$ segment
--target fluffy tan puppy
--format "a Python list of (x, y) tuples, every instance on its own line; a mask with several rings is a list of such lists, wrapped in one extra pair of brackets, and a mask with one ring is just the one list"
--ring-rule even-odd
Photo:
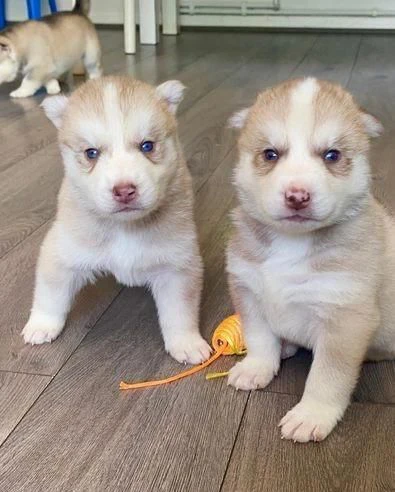
[(74, 10), (70, 12), (63, 12), (44, 17), (39, 21), (27, 21), (7, 28), (0, 32), (0, 84), (6, 82), (12, 82), (21, 74), (23, 78), (20, 87), (10, 93), (11, 97), (20, 98), (31, 96), (39, 89), (44, 86), (48, 94), (56, 94), (60, 92), (58, 79), (64, 75), (72, 72), (74, 67), (82, 62), (90, 78), (98, 78), (102, 73), (100, 60), (101, 56), (101, 50), (95, 27), (86, 15), (89, 9), (90, 0), (81, 0), (76, 2)]
[(56, 219), (43, 244), (38, 262), (33, 306), (29, 321), (22, 332), (26, 343), (37, 344), (53, 341), (62, 330), (74, 296), (81, 287), (103, 273), (111, 273), (121, 282), (129, 286), (145, 285), (150, 288), (155, 299), (166, 349), (177, 361), (197, 364), (208, 358), (211, 349), (199, 334), (198, 318), (202, 281), (202, 267), (193, 215), (193, 201), (191, 180), (178, 140), (175, 114), (177, 106), (181, 100), (184, 87), (179, 81), (168, 81), (155, 88), (127, 77), (107, 77), (85, 83), (68, 98), (64, 96), (55, 96), (46, 99), (43, 104), (45, 112), (59, 130), (59, 141), (65, 169), (65, 176), (60, 192)]
[(290, 357), (301, 346), (313, 350), (314, 358), (302, 399), (280, 422), (282, 437), (301, 442), (324, 439), (342, 417), (348, 405), (364, 359), (387, 359), (395, 357), (395, 225), (388, 213), (373, 197), (370, 188), (369, 139), (381, 133), (382, 126), (375, 118), (361, 110), (350, 94), (336, 84), (309, 78), (285, 82), (260, 94), (253, 106), (238, 113), (231, 120), (232, 125), (240, 128), (239, 156), (234, 179), (240, 203), (234, 214), (234, 232), (228, 248), (229, 283), (235, 308), (240, 312), (249, 352), (244, 360), (232, 367), (228, 383), (239, 389), (249, 390), (266, 387), (279, 371), (281, 357)]

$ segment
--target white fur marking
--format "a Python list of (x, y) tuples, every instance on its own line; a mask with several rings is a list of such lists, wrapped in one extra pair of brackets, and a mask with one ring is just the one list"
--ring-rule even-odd
[(314, 122), (313, 100), (319, 89), (319, 86), (315, 78), (307, 78), (297, 85), (291, 94), (290, 111), (287, 120), (287, 131), (290, 142), (290, 148), (295, 149), (299, 149), (302, 144), (304, 146), (307, 140), (305, 135), (310, 135), (313, 128)]
[(124, 119), (121, 111), (119, 98), (118, 97), (118, 91), (115, 85), (110, 82), (105, 86), (104, 90), (103, 99), (104, 109), (107, 126), (111, 133), (112, 148), (119, 150), (124, 148)]

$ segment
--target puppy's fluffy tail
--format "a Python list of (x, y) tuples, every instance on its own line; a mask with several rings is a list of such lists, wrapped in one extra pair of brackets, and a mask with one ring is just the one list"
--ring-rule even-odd
[(89, 13), (90, 7), (90, 0), (76, 0), (75, 7), (74, 5), (73, 12), (85, 15), (86, 15)]

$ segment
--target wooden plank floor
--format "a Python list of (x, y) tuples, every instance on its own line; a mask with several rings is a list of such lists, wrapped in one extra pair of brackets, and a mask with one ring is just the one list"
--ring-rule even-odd
[[(19, 334), (29, 314), (37, 251), (54, 215), (62, 168), (56, 141), (56, 133), (38, 107), (43, 95), (23, 101), (10, 101), (8, 94), (15, 84), (0, 86), (0, 339), (0, 490), (21, 491), (227, 491), (366, 491), (395, 490), (395, 363), (365, 364), (353, 401), (343, 421), (327, 440), (320, 444), (298, 445), (280, 440), (277, 422), (301, 395), (311, 356), (304, 351), (284, 363), (280, 374), (266, 390), (249, 394), (228, 388), (225, 379), (207, 383), (201, 374), (168, 387), (120, 393), (117, 386), (121, 378), (145, 379), (163, 376), (181, 370), (164, 352), (153, 301), (144, 289), (125, 289), (109, 277), (84, 290), (78, 298), (63, 335), (53, 344), (36, 347), (24, 346)], [(229, 232), (228, 213), (236, 201), (230, 181), (235, 155), (235, 136), (225, 125), (232, 112), (252, 102), (257, 91), (289, 77), (311, 75), (338, 81), (350, 88), (365, 108), (380, 117), (387, 132), (374, 147), (374, 180), (378, 195), (395, 211), (395, 167), (392, 162), (395, 149), (395, 73), (393, 66), (395, 39), (393, 35), (355, 34), (185, 32), (178, 37), (165, 37), (159, 47), (143, 46), (135, 57), (123, 55), (121, 31), (107, 29), (100, 32), (104, 50), (104, 66), (106, 73), (127, 73), (155, 84), (176, 77), (189, 87), (179, 115), (180, 136), (194, 181), (196, 213), (206, 271), (202, 313), (202, 332), (208, 339), (217, 322), (232, 312), (223, 271), (224, 249)], [(230, 357), (217, 363), (219, 370), (235, 363)]]

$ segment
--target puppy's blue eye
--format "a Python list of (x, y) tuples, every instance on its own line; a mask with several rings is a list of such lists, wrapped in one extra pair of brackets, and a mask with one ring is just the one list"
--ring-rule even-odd
[(145, 153), (149, 153), (153, 151), (154, 149), (154, 142), (150, 141), (145, 141), (140, 144), (140, 148), (141, 152)]
[(274, 149), (265, 149), (263, 153), (265, 160), (268, 161), (274, 162), (278, 160), (279, 159), (279, 155), (277, 151)]
[(99, 158), (100, 152), (98, 149), (94, 148), (90, 148), (86, 150), (85, 149), (85, 154), (88, 160), (95, 160)]
[(330, 163), (338, 162), (339, 161), (341, 157), (341, 152), (336, 149), (330, 149), (324, 153), (324, 160)]

